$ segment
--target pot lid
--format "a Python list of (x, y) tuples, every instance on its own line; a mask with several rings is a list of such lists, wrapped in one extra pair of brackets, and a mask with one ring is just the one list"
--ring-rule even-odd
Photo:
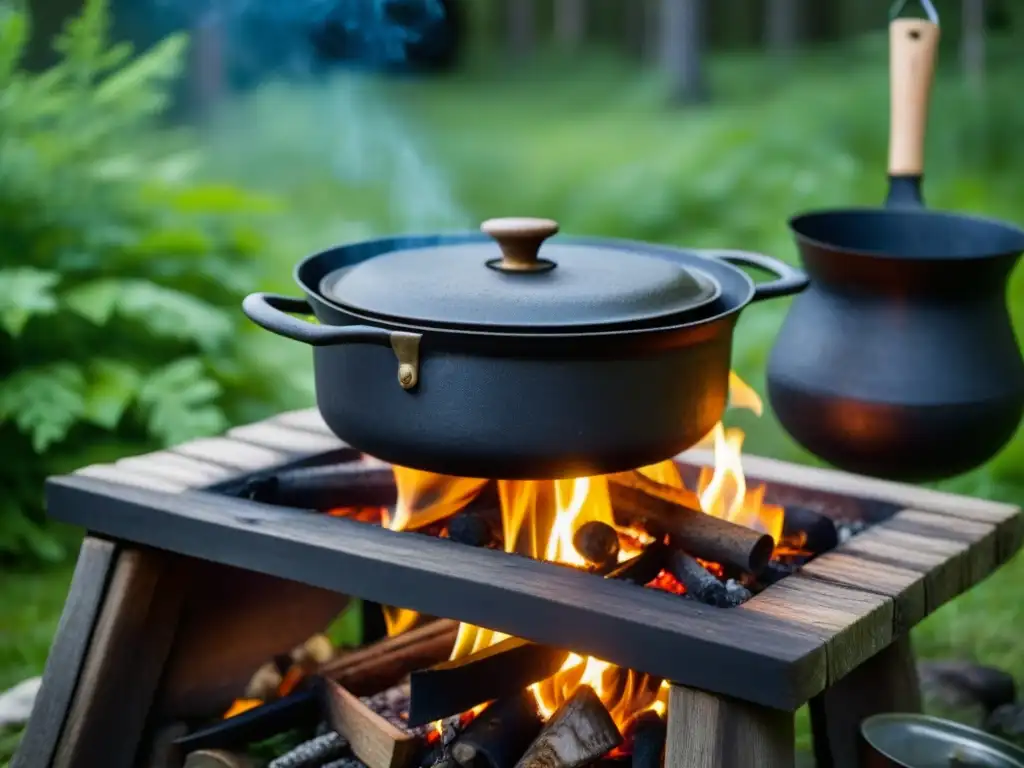
[(662, 258), (631, 250), (624, 246), (561, 243), (541, 244), (559, 231), (558, 223), (545, 219), (508, 218), (487, 220), (480, 228), (496, 242), (477, 242), (394, 251), (330, 273), (321, 281), (320, 290), (324, 298), (360, 314), (423, 326), (550, 330), (569, 327), (634, 325), (699, 309), (716, 300), (722, 289), (710, 274)]

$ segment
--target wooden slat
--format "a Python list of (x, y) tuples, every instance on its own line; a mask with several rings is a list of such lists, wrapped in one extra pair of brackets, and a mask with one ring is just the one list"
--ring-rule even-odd
[(90, 643), (89, 649), (56, 754), (53, 768), (132, 768), (152, 698), (170, 648), (182, 601), (185, 575), (175, 569), (175, 556), (154, 550), (129, 549), (120, 552)]
[(324, 421), (317, 407), (303, 410), (288, 412), (275, 417), (272, 422), (286, 427), (328, 435), (334, 435)]
[(74, 476), (88, 477), (129, 486), (167, 493), (179, 493), (190, 488), (189, 484), (181, 480), (144, 473), (132, 468), (128, 468), (114, 464), (101, 464), (85, 467), (74, 472)]
[(160, 451), (117, 461), (114, 466), (149, 475), (153, 475), (188, 484), (189, 488), (197, 489), (216, 484), (236, 477), (239, 473), (235, 470), (167, 451)]
[(206, 438), (192, 441), (175, 447), (172, 452), (200, 460), (235, 469), (241, 472), (258, 472), (288, 463), (294, 459), (287, 452), (224, 438)]
[(839, 549), (816, 558), (802, 568), (800, 572), (806, 578), (815, 579), (889, 597), (894, 600), (894, 633), (905, 631), (920, 622), (927, 614), (924, 576), (919, 572), (888, 564), (883, 566)]
[(294, 458), (305, 458), (346, 447), (341, 441), (333, 435), (293, 429), (269, 421), (265, 421), (229, 430), (227, 436), (232, 439), (267, 447), (288, 454)]
[(823, 688), (827, 678), (825, 642), (818, 627), (750, 610), (713, 608), (666, 593), (601, 579), (580, 571), (488, 549), (469, 548), (443, 539), (399, 533), (351, 520), (262, 505), (199, 492), (179, 496), (151, 493), (139, 488), (115, 487), (87, 477), (52, 478), (47, 485), (49, 505), (57, 519), (90, 526), (116, 537), (330, 589), (377, 602), (409, 608), (428, 615), (443, 615), (556, 647), (567, 647), (623, 666), (705, 690), (716, 691), (781, 709), (794, 709)]
[(798, 573), (784, 579), (734, 610), (759, 613), (802, 627), (821, 638), (825, 644), (827, 656), (827, 684), (834, 682), (886, 646), (892, 640), (894, 601), (889, 597), (807, 578)]
[(12, 761), (11, 768), (35, 768), (39, 766), (49, 766), (58, 742), (83, 664), (96, 619), (99, 613), (116, 553), (116, 546), (111, 542), (87, 536), (82, 544), (65, 606), (46, 662), (42, 684), (18, 751)]
[[(1015, 536), (1018, 546), (1024, 533), (1024, 519), (1018, 506), (953, 494), (923, 487), (856, 475), (836, 470), (805, 466), (757, 456), (743, 455), (743, 465), (749, 481), (778, 482), (824, 492), (844, 494), (865, 499), (873, 499), (893, 503), (906, 508), (920, 509), (996, 526)], [(680, 455), (678, 459), (684, 463), (698, 466), (713, 466), (713, 453), (706, 449), (694, 449)]]

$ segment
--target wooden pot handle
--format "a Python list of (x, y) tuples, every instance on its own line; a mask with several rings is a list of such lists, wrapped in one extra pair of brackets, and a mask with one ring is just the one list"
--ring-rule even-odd
[(496, 240), (502, 252), (502, 259), (488, 262), (489, 266), (504, 272), (530, 272), (545, 271), (555, 266), (551, 261), (539, 259), (539, 248), (545, 240), (560, 231), (558, 223), (549, 219), (527, 218), (497, 218), (483, 222), (481, 230)]
[(906, 18), (893, 20), (890, 24), (890, 134), (888, 171), (890, 176), (922, 176), (924, 168), (924, 144), (930, 96), (934, 75), (940, 32), (938, 24), (925, 19)]

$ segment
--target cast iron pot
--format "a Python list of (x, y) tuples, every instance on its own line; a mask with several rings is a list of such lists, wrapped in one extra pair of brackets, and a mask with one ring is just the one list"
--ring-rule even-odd
[[(298, 265), (295, 278), (307, 296), (303, 299), (253, 293), (242, 304), (247, 317), (269, 331), (313, 346), (318, 407), (326, 423), (344, 442), (394, 464), (450, 475), (518, 479), (573, 477), (620, 471), (664, 460), (694, 445), (719, 421), (726, 406), (733, 330), (741, 309), (752, 301), (796, 293), (807, 287), (804, 274), (758, 253), (724, 252), (709, 255), (627, 241), (560, 238), (539, 256), (540, 243), (558, 228), (547, 220), (495, 220), (484, 225), (501, 247), (479, 234), (391, 238), (344, 246), (311, 256)], [(735, 263), (766, 270), (778, 279), (757, 286)], [(665, 299), (682, 284), (678, 305)], [(650, 310), (653, 303), (663, 310), (661, 325)], [(290, 315), (315, 315), (320, 325)], [(588, 298), (582, 290), (589, 282), (596, 296)], [(657, 281), (669, 274), (667, 294)], [(502, 285), (515, 300), (502, 300)], [(638, 327), (627, 325), (633, 311)], [(347, 295), (354, 286), (365, 295)], [(571, 301), (559, 300), (563, 287)], [(399, 317), (404, 305), (411, 316)], [(487, 315), (478, 326), (472, 318)]]
[(1007, 283), (1024, 247), (1024, 231), (1013, 225), (977, 217), (925, 209), (921, 195), (925, 115), (940, 28), (934, 21), (901, 18), (891, 24), (892, 116), (889, 165), (890, 189), (886, 207), (811, 212), (793, 218), (789, 223), (813, 286), (793, 304), (768, 360), (768, 400), (784, 428), (811, 453), (844, 470), (901, 481), (930, 481), (961, 474), (989, 460), (1013, 437), (1024, 412), (1024, 364), (1007, 308)]

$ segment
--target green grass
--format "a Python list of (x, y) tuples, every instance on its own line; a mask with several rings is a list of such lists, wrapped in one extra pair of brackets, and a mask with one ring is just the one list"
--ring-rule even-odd
[[(484, 65), (437, 81), (384, 81), (341, 75), (319, 84), (272, 83), (231, 104), (203, 129), (209, 174), (273, 193), (283, 201), (283, 211), (268, 227), (274, 249), (263, 266), (266, 288), (293, 292), (290, 273), (296, 261), (313, 250), (374, 235), (406, 231), (463, 228), (491, 215), (540, 215), (558, 218), (566, 231), (708, 247), (739, 247), (796, 260), (785, 222), (794, 212), (828, 205), (876, 204), (884, 195), (887, 104), (885, 40), (872, 36), (852, 46), (817, 52), (784, 69), (759, 56), (716, 59), (712, 72), (718, 103), (703, 109), (668, 109), (664, 103), (664, 85), (657, 77), (605, 58), (543, 59), (515, 72)], [(1021, 65), (995, 40), (985, 94), (966, 93), (953, 71), (939, 73), (929, 137), (927, 196), (930, 205), (1024, 221), (1024, 146), (1017, 127), (1024, 123), (1024, 101), (1019, 99)], [(1003, 667), (1024, 684), (1024, 603), (1021, 599), (1024, 557), (1019, 556), (990, 579), (935, 614), (915, 630), (914, 639), (922, 656), (967, 658)], [(47, 573), (3, 574), (0, 589), (0, 689), (41, 670), (71, 572), (71, 565)], [(766, 355), (788, 307), (784, 300), (745, 310), (737, 332), (733, 366), (762, 393)], [(1024, 438), (1017, 440), (990, 465), (941, 486), (970, 496), (1024, 501)], [(768, 413), (761, 419), (743, 413), (732, 420), (748, 431), (747, 452), (812, 463)], [(312, 381), (308, 349), (268, 338), (265, 352), (292, 361), (297, 378)], [(1024, 269), (1020, 269), (1011, 288), (1011, 305), (1019, 337), (1024, 329)], [(800, 744), (809, 742), (805, 716), (801, 715)]]

